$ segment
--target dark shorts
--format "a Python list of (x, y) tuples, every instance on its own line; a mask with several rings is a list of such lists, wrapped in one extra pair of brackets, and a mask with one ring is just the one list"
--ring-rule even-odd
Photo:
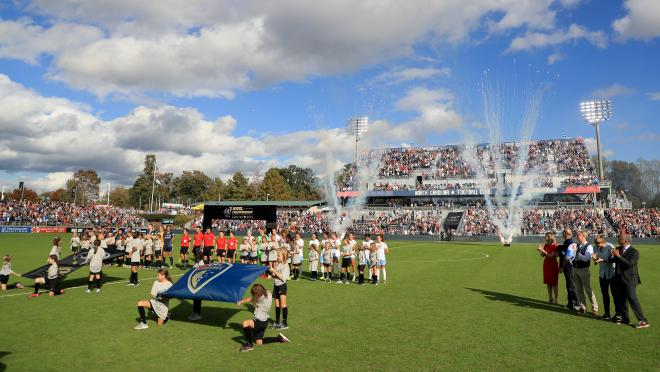
[(160, 250), (155, 250), (154, 253), (155, 256), (158, 257), (162, 256), (162, 251)]
[(253, 335), (256, 341), (257, 340), (262, 340), (264, 336), (266, 330), (268, 326), (268, 321), (263, 321), (255, 319), (252, 321), (254, 322), (254, 326)]
[(0, 275), (0, 283), (5, 284), (7, 284), (9, 279), (9, 275)]
[(138, 262), (131, 261), (131, 266), (135, 266), (136, 267), (140, 265), (140, 264), (139, 260)]
[(201, 254), (201, 248), (202, 250), (201, 246), (196, 246), (198, 247), (193, 247), (192, 251), (193, 253), (193, 254), (197, 256), (197, 255)]
[(342, 258), (341, 267), (343, 268), (347, 268), (352, 266), (352, 260), (350, 256), (348, 257), (344, 257)]
[(329, 263), (325, 263), (324, 261), (323, 266), (323, 267), (328, 268), (332, 267), (331, 266), (331, 264)]
[(227, 258), (233, 259), (235, 256), (235, 252), (237, 251), (233, 250), (227, 250)]
[(180, 254), (188, 254), (189, 248), (187, 247), (181, 247), (180, 250)]
[(163, 249), (164, 252), (172, 252), (172, 246), (164, 246)]
[(102, 270), (100, 271), (95, 273), (95, 272), (90, 271), (89, 275), (91, 276), (92, 275), (102, 275)]
[(217, 257), (225, 257), (226, 253), (226, 251), (224, 250), (217, 250), (216, 253)]
[(211, 246), (206, 246), (203, 248), (204, 256), (211, 256), (213, 251), (213, 247)]
[(358, 270), (361, 272), (363, 272), (365, 268), (366, 265), (358, 265)]
[(251, 263), (255, 263), (256, 265), (257, 261), (257, 257), (248, 257), (248, 261)]
[(287, 295), (287, 284), (285, 283), (279, 286), (275, 285), (273, 291), (273, 298), (278, 298), (278, 297), (283, 295)]
[(45, 281), (47, 286), (49, 290), (50, 291), (54, 292), (56, 289), (58, 278), (51, 279), (47, 278), (45, 278)]

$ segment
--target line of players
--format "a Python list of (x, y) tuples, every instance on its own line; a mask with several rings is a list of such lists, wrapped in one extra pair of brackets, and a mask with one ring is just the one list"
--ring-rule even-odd
[[(180, 239), (180, 257), (182, 269), (191, 267), (190, 260), (194, 260), (194, 264), (208, 264), (214, 262), (236, 262), (258, 264), (274, 267), (280, 250), (286, 250), (292, 280), (299, 280), (302, 272), (301, 268), (304, 257), (304, 241), (298, 232), (274, 229), (268, 234), (260, 228), (255, 236), (250, 230), (240, 243), (232, 231), (221, 232), (216, 236), (209, 227), (203, 233), (201, 228), (197, 227), (192, 237), (186, 229)], [(386, 267), (386, 254), (389, 248), (381, 235), (376, 236), (376, 241), (372, 240), (369, 234), (365, 235), (362, 244), (358, 246), (353, 234), (339, 236), (334, 233), (324, 233), (321, 241), (314, 233), (308, 243), (310, 280), (315, 281), (319, 279), (329, 283), (338, 275), (337, 282), (348, 284), (351, 276), (354, 283), (365, 284), (365, 277), (371, 278), (371, 284), (385, 283), (387, 278)], [(165, 234), (170, 245), (173, 238), (169, 230)]]
[[(292, 280), (299, 280), (305, 251), (304, 242), (299, 233), (292, 231), (273, 229), (268, 235), (264, 229), (259, 229), (255, 236), (250, 230), (240, 243), (232, 231), (224, 232), (220, 231), (217, 237), (208, 227), (204, 233), (198, 226), (192, 236), (186, 229), (180, 239), (179, 255), (181, 264), (180, 268), (185, 270), (195, 265), (216, 262), (236, 262), (258, 264), (274, 267), (280, 250), (286, 250)], [(325, 232), (320, 241), (315, 233), (308, 242), (309, 279), (313, 281), (320, 280), (329, 282), (337, 278), (337, 283), (348, 284), (351, 279), (359, 284), (364, 284), (367, 277), (372, 284), (385, 283), (387, 279), (386, 258), (389, 248), (381, 235), (377, 235), (375, 242), (368, 233), (358, 246), (353, 233), (340, 235)], [(160, 226), (156, 231), (150, 223), (145, 233), (128, 230), (122, 233), (107, 232), (101, 245), (125, 251), (126, 255), (117, 260), (118, 267), (130, 266), (132, 271), (129, 285), (139, 285), (137, 278), (137, 268), (164, 268), (169, 258), (169, 268), (174, 267), (173, 254), (174, 235), (169, 227)], [(92, 248), (99, 232), (90, 230), (83, 233), (80, 238), (75, 232), (71, 240), (71, 249), (75, 252)]]

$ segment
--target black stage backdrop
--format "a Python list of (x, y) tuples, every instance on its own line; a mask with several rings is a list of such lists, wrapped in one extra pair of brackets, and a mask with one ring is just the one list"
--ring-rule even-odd
[(213, 219), (238, 220), (265, 220), (269, 229), (269, 230), (276, 226), (277, 217), (276, 213), (277, 207), (273, 205), (251, 206), (239, 206), (241, 205), (230, 206), (204, 205), (203, 229), (211, 227)]

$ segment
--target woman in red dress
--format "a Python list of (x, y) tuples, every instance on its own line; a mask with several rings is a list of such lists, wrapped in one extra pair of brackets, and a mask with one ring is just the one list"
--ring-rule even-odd
[(547, 286), (549, 304), (558, 304), (558, 283), (559, 269), (556, 238), (553, 232), (549, 232), (545, 234), (545, 240), (546, 244), (537, 248), (543, 258), (544, 256), (543, 267), (543, 272), (544, 282)]

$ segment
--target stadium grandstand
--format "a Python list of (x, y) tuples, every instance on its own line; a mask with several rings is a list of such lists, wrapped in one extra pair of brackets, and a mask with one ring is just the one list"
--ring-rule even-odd
[[(498, 231), (485, 207), (484, 192), (494, 193), (494, 186), (498, 180), (512, 186), (521, 143), (502, 143), (497, 152), (499, 159), (492, 159), (492, 144), (477, 145), (478, 165), (481, 169), (474, 170), (464, 158), (464, 145), (394, 148), (367, 151), (361, 155), (369, 169), (365, 207), (340, 210), (340, 222), (351, 213), (352, 224), (348, 228), (357, 233), (381, 233), (393, 235), (479, 236), (497, 235)], [(535, 196), (520, 213), (520, 235), (540, 235), (547, 231), (558, 231), (565, 228), (586, 230), (592, 233), (613, 236), (622, 229), (637, 237), (660, 237), (660, 215), (656, 209), (633, 210), (624, 193), (611, 193), (608, 180), (598, 180), (583, 139), (575, 138), (535, 141), (526, 145), (528, 152), (524, 171), (516, 183)], [(81, 206), (62, 202), (2, 200), (0, 204), (0, 225), (19, 226), (89, 226), (146, 227), (147, 221), (134, 209), (125, 209), (100, 205)], [(277, 225), (304, 233), (328, 231), (333, 210), (321, 203), (270, 201), (277, 204)], [(353, 163), (341, 176), (337, 194), (344, 205), (357, 195), (358, 173)], [(219, 230), (246, 231), (266, 227), (265, 221), (239, 220), (213, 220), (212, 227)], [(506, 218), (505, 208), (497, 208), (494, 215)], [(189, 225), (201, 224), (200, 216)], [(159, 213), (171, 213), (168, 208)]]

